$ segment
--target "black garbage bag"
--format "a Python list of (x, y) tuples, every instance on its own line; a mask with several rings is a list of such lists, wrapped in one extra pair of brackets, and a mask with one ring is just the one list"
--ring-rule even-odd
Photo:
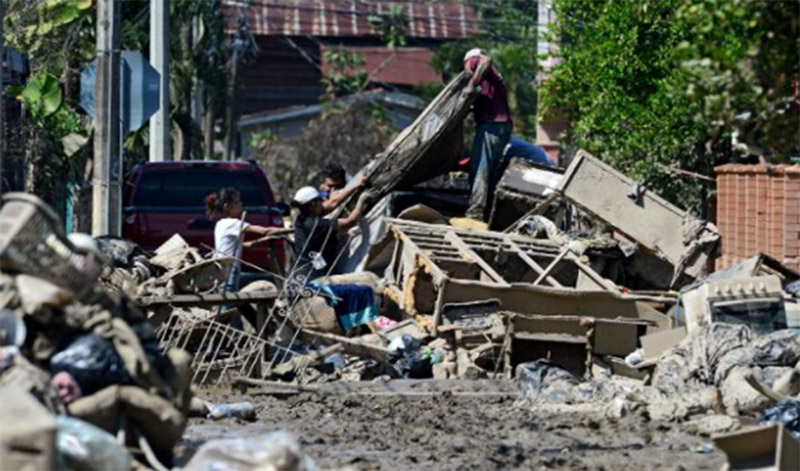
[(388, 361), (398, 376), (405, 378), (418, 379), (433, 378), (431, 358), (429, 353), (422, 349), (420, 340), (413, 337), (405, 333), (402, 337), (402, 346), (391, 352), (388, 357)]
[(800, 439), (800, 401), (792, 399), (786, 399), (765, 410), (760, 421), (763, 424), (773, 424), (782, 423), (790, 432), (794, 437)]
[(94, 334), (85, 334), (74, 339), (68, 346), (51, 357), (50, 362), (50, 370), (54, 375), (61, 372), (67, 372), (74, 378), (80, 387), (83, 395), (89, 395), (111, 385), (131, 383), (131, 379), (125, 367), (112, 342), (104, 339)]
[(106, 235), (94, 238), (100, 252), (104, 254), (107, 258), (113, 262), (114, 266), (124, 268), (129, 268), (133, 266), (134, 258), (141, 255), (147, 255), (145, 251), (137, 244), (131, 241), (115, 236)]

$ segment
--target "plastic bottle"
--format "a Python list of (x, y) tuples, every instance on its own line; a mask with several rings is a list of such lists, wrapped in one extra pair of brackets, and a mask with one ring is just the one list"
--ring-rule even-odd
[(215, 420), (220, 420), (226, 418), (237, 418), (248, 421), (256, 421), (256, 410), (255, 405), (249, 402), (238, 402), (240, 403), (224, 404), (219, 404), (215, 405), (209, 404), (208, 409), (207, 418)]

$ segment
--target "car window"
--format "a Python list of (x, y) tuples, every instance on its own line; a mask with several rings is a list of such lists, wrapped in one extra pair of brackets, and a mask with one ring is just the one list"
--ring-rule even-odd
[(133, 204), (137, 206), (178, 207), (203, 207), (207, 195), (223, 187), (231, 187), (236, 189), (240, 192), (244, 206), (264, 206), (268, 205), (267, 197), (262, 185), (256, 175), (250, 172), (209, 170), (201, 169), (183, 169), (175, 171), (148, 171), (143, 174), (136, 188)]

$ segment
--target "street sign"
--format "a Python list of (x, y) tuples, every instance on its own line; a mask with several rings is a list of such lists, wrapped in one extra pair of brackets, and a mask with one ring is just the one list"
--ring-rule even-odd
[[(123, 133), (138, 130), (159, 108), (158, 100), (160, 75), (138, 51), (121, 51), (121, 107), (120, 116), (122, 121)], [(80, 105), (90, 116), (95, 117), (96, 107), (96, 60), (81, 71), (81, 82)]]

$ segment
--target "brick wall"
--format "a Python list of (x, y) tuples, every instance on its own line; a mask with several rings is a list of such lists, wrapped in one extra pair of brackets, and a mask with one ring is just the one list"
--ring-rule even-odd
[(800, 166), (774, 165), (759, 164), (755, 165), (729, 164), (715, 168), (717, 176), (717, 225), (722, 235), (722, 256), (716, 260), (716, 269), (726, 268), (759, 252), (767, 253), (793, 269), (800, 270)]

